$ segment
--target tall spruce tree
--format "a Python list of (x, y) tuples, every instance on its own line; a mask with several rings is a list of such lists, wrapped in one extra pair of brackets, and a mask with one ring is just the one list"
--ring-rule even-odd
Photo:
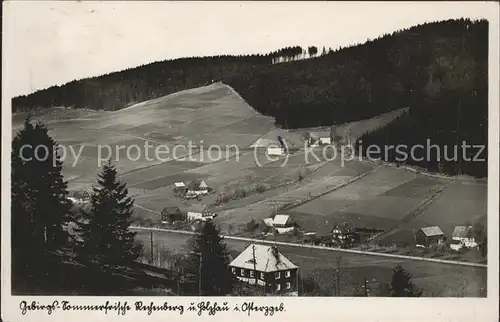
[(81, 238), (77, 246), (79, 256), (83, 259), (92, 264), (96, 264), (105, 269), (111, 271), (127, 266), (139, 256), (141, 246), (133, 242), (136, 234), (136, 233), (129, 230), (133, 208), (134, 200), (128, 196), (128, 190), (125, 183), (120, 183), (117, 179), (117, 172), (114, 166), (110, 162), (104, 166), (102, 171), (98, 176), (98, 183), (100, 187), (94, 187), (91, 199), (91, 204), (90, 211), (82, 213), (82, 219), (79, 225), (79, 230)]
[(12, 263), (27, 267), (31, 263), (36, 263), (36, 256), (42, 256), (44, 251), (54, 249), (64, 243), (63, 225), (69, 219), (71, 204), (68, 198), (67, 183), (63, 180), (62, 169), (62, 162), (59, 158), (58, 144), (48, 133), (47, 127), (39, 121), (34, 126), (29, 116), (24, 123), (24, 128), (20, 130), (13, 140), (12, 144), (11, 163), (12, 167), (11, 174), (11, 217)]
[[(233, 289), (234, 279), (229, 267), (230, 259), (227, 249), (219, 230), (212, 221), (208, 221), (203, 226), (199, 234), (198, 234), (190, 240), (190, 261), (191, 275), (195, 277), (197, 282), (201, 284), (201, 295), (212, 296), (222, 296), (230, 293)], [(200, 279), (200, 270), (201, 272), (201, 282)]]
[(412, 278), (411, 274), (407, 272), (398, 264), (393, 270), (393, 274), (391, 284), (391, 297), (420, 297), (422, 294), (422, 290), (417, 288), (412, 282), (411, 279)]

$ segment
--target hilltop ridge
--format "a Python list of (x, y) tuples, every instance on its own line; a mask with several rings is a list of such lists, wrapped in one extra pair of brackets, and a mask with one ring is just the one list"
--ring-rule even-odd
[[(428, 23), (416, 26), (360, 44), (303, 60), (290, 59), (286, 62), (274, 64), (277, 55), (297, 55), (299, 50), (295, 47), (265, 55), (198, 57), (158, 62), (111, 74), (72, 82), (12, 99), (12, 107), (14, 111), (39, 107), (64, 106), (102, 110), (115, 110), (187, 89), (222, 81), (232, 87), (256, 111), (273, 118), (280, 128), (299, 128), (336, 125), (368, 118), (407, 107), (412, 108), (405, 118), (401, 118), (396, 122), (405, 122), (403, 127), (392, 125), (390, 134), (367, 134), (364, 139), (376, 145), (400, 143), (411, 145), (419, 144), (429, 138), (441, 147), (459, 144), (463, 141), (477, 145), (487, 145), (488, 83), (488, 22), (484, 20), (475, 21), (462, 19)], [(486, 162), (472, 166), (466, 162), (455, 162), (439, 165), (435, 159), (430, 162), (415, 164), (424, 168), (453, 174), (462, 173), (481, 177), (486, 175)]]

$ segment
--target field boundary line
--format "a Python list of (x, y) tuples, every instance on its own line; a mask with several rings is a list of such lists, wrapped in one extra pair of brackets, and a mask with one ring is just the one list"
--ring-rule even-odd
[(391, 235), (397, 231), (402, 226), (410, 222), (421, 214), (437, 199), (441, 196), (444, 191), (452, 182), (450, 181), (436, 191), (430, 197), (425, 200), (413, 211), (409, 213), (399, 220), (399, 225), (396, 227), (386, 232), (380, 234), (372, 240), (379, 240), (386, 237)]
[[(233, 236), (225, 235), (222, 238), (230, 240), (244, 241), (253, 243), (257, 243), (275, 245), (279, 245), (292, 247), (313, 249), (342, 252), (354, 254), (374, 256), (421, 261), (433, 262), (443, 264), (487, 268), (487, 264), (458, 261), (446, 260), (403, 255), (381, 253), (339, 248), (330, 247), (313, 245), (309, 245), (286, 242), (264, 240)], [(130, 226), (129, 228), (133, 230), (158, 231), (158, 232), (175, 233), (189, 235), (195, 235), (198, 233), (191, 231), (166, 229), (150, 227)]]
[(359, 175), (349, 179), (345, 182), (326, 190), (323, 192), (318, 194), (318, 195), (310, 197), (305, 200), (299, 200), (298, 202), (294, 203), (291, 205), (282, 208), (282, 211), (287, 211), (297, 207), (302, 206), (301, 205), (314, 200), (323, 196), (336, 190), (344, 187), (358, 180), (375, 171), (381, 167), (377, 167), (373, 169), (363, 173)]
[(161, 214), (160, 212), (156, 211), (140, 205), (134, 202), (134, 206), (135, 206), (144, 210), (157, 214)]

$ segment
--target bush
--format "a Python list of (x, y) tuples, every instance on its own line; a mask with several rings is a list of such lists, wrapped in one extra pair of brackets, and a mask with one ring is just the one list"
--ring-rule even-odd
[(259, 226), (257, 222), (252, 218), (246, 225), (246, 231), (250, 232), (253, 231), (259, 227), (257, 226)]
[(262, 184), (258, 184), (255, 188), (255, 192), (260, 193), (262, 193), (268, 190), (268, 187), (265, 185), (261, 183)]
[(243, 188), (236, 188), (234, 191), (233, 195), (233, 199), (238, 199), (246, 197), (247, 193), (245, 189)]

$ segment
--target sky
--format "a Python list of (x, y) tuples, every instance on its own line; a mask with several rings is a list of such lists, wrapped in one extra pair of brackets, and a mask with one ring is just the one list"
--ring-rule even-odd
[(481, 3), (405, 2), (401, 3), (309, 2), (146, 2), (122, 1), (118, 2), (14, 1), (3, 4), (3, 41), (4, 55), (2, 63), (8, 88), (7, 93), (10, 97), (24, 94), (77, 79), (99, 75), (156, 61), (181, 57), (227, 54), (265, 53), (290, 45), (329, 47), (334, 49), (354, 44), (421, 23), (465, 17), (476, 19), (486, 17), (490, 8)]

